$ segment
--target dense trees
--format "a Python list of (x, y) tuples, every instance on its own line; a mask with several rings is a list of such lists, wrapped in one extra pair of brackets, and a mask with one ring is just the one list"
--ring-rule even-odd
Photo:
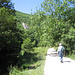
[(23, 32), (19, 29), (18, 28), (16, 22), (17, 24), (17, 21), (15, 17), (15, 11), (13, 7), (11, 2), (9, 1), (11, 0), (7, 1), (9, 0), (0, 0), (0, 62), (1, 60), (0, 65), (0, 71), (1, 73), (0, 74), (4, 74), (2, 73), (7, 72), (7, 68), (10, 64), (14, 64), (17, 63), (17, 57), (21, 49), (22, 38), (21, 34), (23, 34), (20, 32)]
[(32, 20), (31, 24), (34, 32), (35, 32), (34, 37), (37, 41), (38, 42), (37, 45), (40, 46), (58, 46), (59, 42), (62, 42), (66, 48), (66, 51), (70, 53), (73, 53), (75, 49), (75, 45), (74, 47), (75, 41), (74, 42), (75, 36), (75, 34), (74, 36), (75, 32), (74, 33), (75, 29), (75, 23), (74, 19), (75, 21), (74, 15), (75, 17), (75, 1), (73, 0), (44, 0), (44, 1), (41, 5), (41, 9), (38, 10), (33, 17)]
[[(36, 11), (36, 13), (30, 15), (19, 12), (16, 12), (14, 9), (14, 7), (10, 0), (0, 0), (0, 57), (1, 63), (0, 61), (2, 67), (0, 67), (0, 72), (4, 71), (5, 69), (5, 72), (7, 68), (10, 64), (14, 65), (13, 64), (17, 63), (17, 57), (19, 57), (19, 53), (21, 50), (25, 50), (26, 52), (24, 53), (29, 54), (28, 52), (31, 52), (28, 50), (34, 50), (30, 48), (39, 46), (46, 47), (46, 46), (50, 47), (51, 46), (55, 46), (57, 47), (60, 42), (64, 45), (66, 49), (66, 53), (70, 54), (73, 53), (74, 55), (75, 51), (75, 20), (74, 22), (75, 18), (75, 1), (73, 0), (43, 0), (45, 1), (41, 4), (41, 8), (40, 9)], [(22, 25), (23, 22), (28, 25), (29, 29), (24, 29)]]
[(30, 25), (30, 19), (31, 15), (30, 14), (22, 13), (23, 12), (16, 11), (16, 15), (17, 23), (19, 23), (20, 27), (23, 22), (27, 24), (28, 25)]

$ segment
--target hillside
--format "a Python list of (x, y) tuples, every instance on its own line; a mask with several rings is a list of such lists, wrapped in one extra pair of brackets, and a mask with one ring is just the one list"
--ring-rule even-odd
[(23, 21), (24, 23), (28, 24), (30, 23), (30, 16), (32, 15), (24, 13), (17, 11), (16, 12), (16, 16), (17, 20), (21, 25)]

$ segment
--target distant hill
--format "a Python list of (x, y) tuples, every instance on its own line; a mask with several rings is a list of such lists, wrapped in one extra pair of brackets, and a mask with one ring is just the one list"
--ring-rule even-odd
[(24, 13), (17, 11), (16, 12), (16, 16), (18, 23), (22, 24), (23, 22), (29, 25), (30, 21), (30, 16), (32, 15)]

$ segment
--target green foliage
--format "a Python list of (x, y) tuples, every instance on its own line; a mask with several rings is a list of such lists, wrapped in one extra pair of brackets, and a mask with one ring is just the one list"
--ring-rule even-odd
[(11, 1), (12, 0), (0, 0), (0, 8), (3, 7), (11, 9), (15, 8), (14, 7)]
[(75, 49), (75, 45), (74, 47), (75, 42), (74, 39), (75, 39), (75, 35), (73, 34), (75, 34), (74, 29), (75, 31), (75, 23), (74, 19), (75, 21), (74, 15), (75, 17), (75, 11), (74, 13), (75, 7), (75, 1), (69, 0), (71, 1), (67, 0), (62, 0), (64, 1), (60, 0), (44, 0), (44, 1), (41, 5), (41, 9), (36, 12), (31, 18), (31, 23), (30, 27), (31, 25), (30, 29), (34, 32), (34, 36), (33, 34), (35, 41), (37, 41), (37, 44), (35, 45), (40, 46), (55, 46), (57, 47), (60, 42), (62, 42), (66, 49), (67, 54), (69, 53), (73, 53)]
[(21, 31), (22, 32), (20, 29), (18, 29), (16, 22), (17, 22), (15, 16), (15, 10), (11, 8), (14, 8), (11, 6), (10, 7), (9, 9), (9, 5), (11, 5), (10, 2), (9, 4), (9, 0), (8, 2), (4, 0), (0, 0), (4, 2), (1, 2), (2, 6), (1, 8), (0, 6), (0, 62), (1, 60), (0, 69), (0, 74), (2, 74), (2, 75), (6, 72), (8, 72), (7, 69), (7, 68), (10, 64), (15, 65), (17, 62), (17, 57), (21, 49), (22, 38), (21, 34), (22, 35)]
[[(17, 28), (17, 26), (16, 26), (16, 21), (15, 21), (15, 18), (14, 15), (12, 15), (13, 12), (12, 11), (14, 10), (11, 10), (11, 9), (7, 9), (3, 7), (3, 8), (0, 9), (0, 28), (2, 29), (0, 31), (1, 38), (4, 38), (2, 39), (2, 43), (0, 43), (2, 46), (1, 46), (2, 47), (0, 51), (3, 51), (4, 49), (2, 49), (2, 48), (5, 48), (7, 50), (7, 53), (11, 52), (11, 53), (15, 51), (16, 52), (19, 51), (20, 47), (21, 40), (20, 39), (22, 38), (18, 36), (20, 35), (20, 30)], [(5, 43), (2, 45), (3, 42)], [(5, 47), (3, 47), (4, 45)], [(3, 40), (5, 40), (3, 41)], [(10, 13), (9, 12), (10, 12)], [(12, 13), (11, 12), (12, 12)], [(18, 50), (17, 49), (18, 49)], [(11, 51), (10, 51), (11, 50)], [(4, 52), (5, 53), (5, 52)]]
[(27, 39), (24, 39), (22, 46), (22, 50), (27, 49), (33, 48), (35, 44), (35, 41), (33, 42), (32, 43), (30, 38), (25, 38)]
[(75, 48), (74, 43), (75, 45), (75, 39), (74, 41), (75, 37), (75, 29), (74, 28), (70, 28), (68, 33), (64, 35), (62, 40), (63, 40), (65, 45), (67, 49), (65, 50), (69, 51), (69, 54), (75, 53)]
[[(33, 50), (28, 53), (25, 53), (27, 52), (23, 50), (22, 49), (21, 54), (19, 58), (19, 67), (21, 68), (15, 67), (11, 67), (13, 66), (9, 67), (9, 72), (10, 70), (9, 75), (15, 75), (13, 74), (17, 75), (19, 74), (20, 75), (24, 75), (22, 74), (26, 75), (24, 74), (29, 75), (39, 75), (37, 74), (42, 75), (44, 74), (44, 70), (43, 70), (45, 62), (44, 58), (45, 60), (45, 56), (47, 52), (48, 47), (44, 48), (46, 47), (37, 47), (39, 48), (34, 48), (34, 50)], [(38, 74), (38, 72), (39, 72), (39, 73)]]
[[(20, 69), (27, 68), (27, 69), (31, 66), (37, 66), (32, 64), (34, 64), (39, 60), (41, 60), (43, 56), (43, 55), (41, 54), (45, 52), (41, 50), (41, 49), (37, 49), (36, 50), (33, 48), (39, 46), (44, 47), (50, 47), (52, 46), (57, 48), (59, 43), (61, 42), (65, 47), (66, 51), (66, 54), (75, 54), (75, 16), (75, 1), (73, 0), (44, 0), (44, 1), (41, 5), (41, 9), (37, 10), (33, 15), (25, 14), (17, 11), (15, 12), (13, 5), (10, 0), (1, 0), (0, 3), (0, 40), (0, 53), (2, 57), (1, 57), (1, 61), (3, 61), (5, 65), (6, 61), (11, 64), (15, 63), (17, 61), (16, 58), (18, 58), (18, 64)], [(24, 29), (22, 25), (22, 23), (24, 23), (30, 28), (28, 29)], [(20, 50), (23, 53), (19, 54)], [(7, 57), (6, 60), (2, 60), (6, 57)], [(9, 64), (5, 67), (9, 66)], [(42, 51), (40, 53), (40, 50)], [(15, 71), (17, 71), (16, 69)], [(18, 73), (20, 73), (19, 71)]]
[(32, 31), (29, 29), (24, 29), (22, 23), (24, 23), (28, 25), (26, 26), (30, 26), (30, 17), (31, 15), (23, 13), (22, 12), (16, 11), (16, 16), (18, 28), (22, 30), (23, 32), (23, 36), (22, 34), (23, 38), (23, 42), (21, 46), (22, 51), (23, 50), (25, 49), (29, 49), (33, 47), (34, 47), (35, 43), (35, 42), (32, 37)]
[(10, 71), (9, 75), (39, 75), (37, 74), (42, 75), (44, 75), (44, 69), (43, 71), (45, 61), (42, 61), (41, 65), (39, 65), (41, 66), (36, 69), (30, 70), (23, 70), (21, 71), (15, 68), (16, 67), (10, 68), (13, 70), (11, 71)]
[(75, 53), (73, 54), (65, 56), (69, 58), (70, 58), (74, 60), (75, 60)]
[(22, 24), (23, 22), (29, 25), (30, 25), (30, 17), (31, 15), (30, 14), (26, 14), (18, 11), (16, 11), (16, 15), (17, 23)]

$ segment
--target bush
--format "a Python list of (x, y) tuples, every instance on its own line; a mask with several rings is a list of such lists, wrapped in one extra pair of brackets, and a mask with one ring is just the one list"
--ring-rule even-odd
[(22, 50), (27, 49), (33, 48), (35, 44), (35, 41), (33, 42), (32, 43), (30, 38), (26, 38), (28, 39), (24, 39), (23, 44), (21, 46)]

